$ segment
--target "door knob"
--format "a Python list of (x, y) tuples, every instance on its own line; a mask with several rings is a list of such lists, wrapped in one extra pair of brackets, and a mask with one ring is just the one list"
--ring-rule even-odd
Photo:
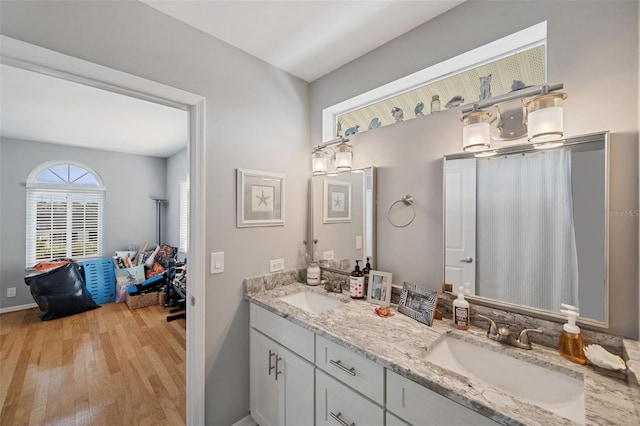
[(460, 259), (460, 262), (468, 263), (472, 263), (473, 262), (473, 258), (471, 257), (465, 257), (467, 258)]

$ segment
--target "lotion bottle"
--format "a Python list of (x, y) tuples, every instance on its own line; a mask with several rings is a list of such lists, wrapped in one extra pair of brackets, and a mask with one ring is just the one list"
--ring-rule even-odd
[(464, 299), (464, 287), (460, 286), (458, 289), (458, 294), (457, 299), (454, 299), (453, 304), (453, 312), (454, 326), (459, 329), (464, 330), (468, 330), (469, 326), (470, 306), (468, 301)]
[(318, 263), (313, 261), (307, 266), (307, 285), (316, 285), (320, 284), (321, 278), (321, 271), (320, 267)]
[(350, 294), (351, 298), (356, 299), (360, 299), (364, 298), (364, 276), (361, 271), (358, 262), (361, 260), (356, 260), (356, 265), (354, 269), (349, 278), (350, 286)]
[(586, 359), (584, 353), (584, 345), (582, 337), (580, 333), (580, 329), (575, 323), (579, 315), (578, 308), (565, 304), (560, 304), (564, 308), (560, 312), (568, 316), (568, 322), (563, 325), (563, 330), (559, 339), (559, 352), (562, 356), (571, 361), (580, 364), (586, 364)]

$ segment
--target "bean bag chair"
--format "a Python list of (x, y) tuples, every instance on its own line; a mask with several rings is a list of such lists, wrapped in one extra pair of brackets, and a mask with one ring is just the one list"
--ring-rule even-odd
[(41, 319), (45, 321), (76, 314), (100, 307), (93, 299), (86, 289), (84, 280), (80, 265), (72, 262), (51, 270), (25, 277), (25, 282), (30, 288), (31, 294), (42, 312)]

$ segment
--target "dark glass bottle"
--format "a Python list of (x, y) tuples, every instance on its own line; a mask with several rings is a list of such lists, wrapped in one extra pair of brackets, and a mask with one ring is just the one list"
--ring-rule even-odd
[(367, 261), (365, 266), (362, 270), (362, 272), (364, 276), (364, 296), (368, 295), (368, 289), (369, 275), (371, 268), (370, 259), (371, 258), (367, 257)]

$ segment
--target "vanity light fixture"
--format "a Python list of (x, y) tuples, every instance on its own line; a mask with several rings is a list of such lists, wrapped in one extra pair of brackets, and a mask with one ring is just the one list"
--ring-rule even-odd
[(352, 153), (351, 146), (343, 142), (338, 145), (335, 155), (336, 170), (339, 172), (350, 171), (352, 167)]
[(314, 176), (323, 175), (332, 175), (335, 173), (329, 173), (328, 168), (328, 160), (327, 155), (330, 151), (329, 157), (335, 166), (335, 172), (341, 172), (350, 171), (352, 167), (352, 159), (353, 155), (351, 146), (347, 143), (349, 140), (340, 136), (337, 138), (317, 146), (312, 153), (311, 157), (312, 161), (312, 173)]
[(475, 108), (472, 111), (460, 118), (463, 123), (463, 150), (469, 152), (478, 152), (488, 150), (490, 147), (490, 142), (491, 138), (490, 133), (490, 127), (489, 120), (492, 115), (492, 112), (482, 111)]
[(528, 140), (535, 144), (535, 148), (549, 148), (561, 145), (563, 143), (557, 141), (564, 136), (563, 115), (562, 103), (568, 96), (564, 93), (548, 93), (548, 86), (543, 86), (542, 94), (526, 102), (528, 127)]
[(312, 154), (312, 173), (314, 176), (323, 175), (327, 175), (327, 159), (325, 153), (320, 148), (316, 148)]
[[(567, 98), (567, 94), (557, 91), (563, 88), (563, 83), (555, 85), (543, 85), (526, 88), (510, 92), (506, 94), (478, 102), (462, 109), (463, 116), (460, 120), (464, 123), (463, 134), (463, 150), (469, 152), (478, 152), (490, 150), (491, 128), (490, 114), (481, 109), (519, 99), (523, 104), (522, 125), (526, 128), (528, 141), (534, 144), (535, 149), (544, 149), (556, 147), (562, 145), (562, 139), (564, 135), (562, 102)], [(500, 113), (498, 108), (498, 117)]]

